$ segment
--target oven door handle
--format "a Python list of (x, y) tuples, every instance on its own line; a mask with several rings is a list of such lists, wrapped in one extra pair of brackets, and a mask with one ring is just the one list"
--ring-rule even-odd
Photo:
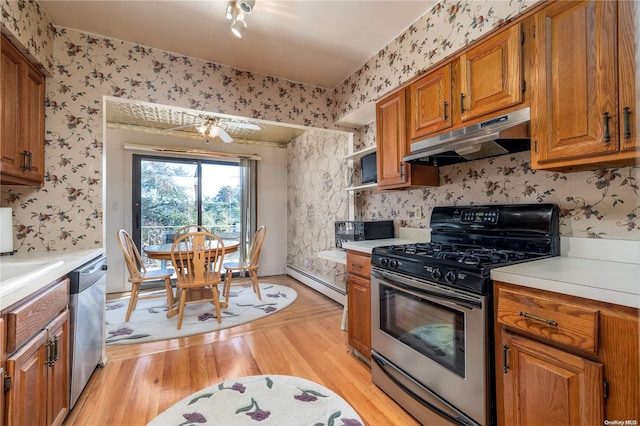
[(424, 295), (445, 303), (448, 302), (455, 304), (455, 305), (468, 310), (482, 308), (482, 304), (480, 300), (465, 297), (461, 295), (451, 292), (441, 292), (434, 290), (429, 290), (408, 285), (398, 281), (381, 272), (372, 270), (371, 275), (386, 282), (397, 289), (404, 291), (417, 296)]

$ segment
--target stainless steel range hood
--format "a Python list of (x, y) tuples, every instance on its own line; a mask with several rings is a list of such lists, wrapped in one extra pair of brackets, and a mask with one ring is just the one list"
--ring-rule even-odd
[(529, 133), (530, 107), (500, 115), (494, 118), (417, 142), (411, 143), (411, 153), (402, 159), (407, 162), (430, 164), (435, 166), (452, 164), (530, 149)]

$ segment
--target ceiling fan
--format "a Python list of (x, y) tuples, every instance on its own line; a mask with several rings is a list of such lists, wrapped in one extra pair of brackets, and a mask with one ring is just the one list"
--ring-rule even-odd
[[(200, 123), (193, 123), (174, 127), (166, 129), (168, 131), (191, 127), (193, 127), (200, 133), (208, 138), (219, 137), (225, 143), (229, 143), (233, 141), (233, 139), (222, 127), (218, 126), (216, 119), (202, 115), (197, 117), (203, 121)], [(224, 123), (227, 126), (251, 130), (262, 130), (258, 125), (251, 123), (246, 123), (229, 121)]]

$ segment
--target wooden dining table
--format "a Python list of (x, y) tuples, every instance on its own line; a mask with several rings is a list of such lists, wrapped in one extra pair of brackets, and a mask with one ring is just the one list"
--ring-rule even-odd
[[(148, 258), (158, 260), (171, 261), (171, 255), (172, 243), (165, 243), (167, 244), (153, 245), (148, 246), (143, 249)], [(238, 250), (240, 244), (238, 240), (222, 240), (225, 250), (225, 256), (230, 253), (234, 252)]]
[[(172, 261), (171, 256), (173, 243), (165, 243), (167, 244), (151, 245), (143, 249), (148, 258), (164, 261)], [(226, 240), (222, 240), (225, 250), (225, 256), (230, 253), (237, 251), (240, 245), (239, 240)], [(177, 314), (177, 308), (171, 307), (167, 313), (167, 317), (171, 318)], [(180, 297), (179, 291), (180, 289), (178, 286), (178, 293), (176, 299), (176, 303)], [(209, 259), (210, 262), (214, 262), (218, 259)], [(222, 306), (224, 302), (221, 302), (221, 307), (226, 307), (226, 305)]]

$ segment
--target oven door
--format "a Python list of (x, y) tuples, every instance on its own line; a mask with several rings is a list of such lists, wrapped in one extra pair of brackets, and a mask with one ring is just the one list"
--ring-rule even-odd
[[(372, 302), (372, 347), (374, 354), (384, 362), (377, 362), (374, 355), (373, 381), (390, 394), (379, 382), (388, 388), (390, 382), (395, 383), (396, 390), (413, 395), (424, 406), (457, 423), (468, 424), (488, 424), (490, 411), (489, 384), (489, 359), (488, 310), (486, 297), (453, 289), (431, 282), (373, 267), (371, 280)], [(407, 386), (402, 383), (413, 383)]]

